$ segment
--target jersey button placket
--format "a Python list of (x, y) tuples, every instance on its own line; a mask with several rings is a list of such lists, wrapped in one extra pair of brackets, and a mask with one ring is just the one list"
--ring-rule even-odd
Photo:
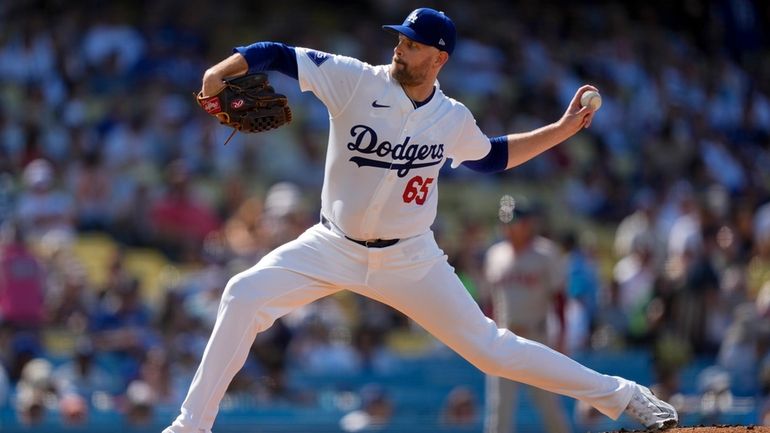
[[(387, 174), (384, 175), (381, 182), (371, 200), (369, 208), (363, 219), (363, 232), (367, 239), (371, 239), (374, 227), (379, 224), (381, 217), (381, 210), (389, 197), (396, 182), (396, 176), (395, 172), (392, 168), (387, 170)], [(403, 142), (409, 134), (409, 129), (407, 125), (412, 123), (411, 114), (404, 123), (403, 133), (398, 142)], [(391, 164), (397, 164), (400, 162), (391, 160)]]

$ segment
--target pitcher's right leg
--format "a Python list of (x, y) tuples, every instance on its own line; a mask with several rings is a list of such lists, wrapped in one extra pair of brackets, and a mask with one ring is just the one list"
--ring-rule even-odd
[(216, 323), (179, 415), (173, 423), (163, 433), (210, 433), (219, 409), (219, 404), (235, 374), (242, 368), (257, 333), (268, 328), (276, 319), (301, 306), (338, 291), (333, 286), (321, 285), (316, 280), (283, 268), (253, 268), (232, 278), (228, 283), (221, 300)]

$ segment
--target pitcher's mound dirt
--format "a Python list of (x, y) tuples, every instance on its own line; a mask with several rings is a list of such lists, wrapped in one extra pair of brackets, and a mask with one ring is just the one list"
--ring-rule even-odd
[[(755, 426), (751, 425), (747, 426), (727, 426), (722, 425), (718, 426), (696, 426), (690, 427), (686, 426), (668, 429), (663, 432), (665, 433), (770, 433), (770, 427), (762, 426)], [(644, 430), (640, 430), (639, 433), (644, 432)]]

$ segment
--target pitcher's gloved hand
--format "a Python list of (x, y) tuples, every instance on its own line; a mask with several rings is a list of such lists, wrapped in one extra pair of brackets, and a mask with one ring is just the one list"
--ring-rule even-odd
[(198, 93), (196, 97), (198, 104), (208, 113), (214, 116), (223, 124), (231, 127), (238, 131), (252, 133), (265, 131), (277, 128), (291, 121), (292, 115), (286, 96), (276, 93), (268, 81), (266, 73), (257, 73), (231, 79), (225, 81), (225, 86), (218, 94), (205, 96)]

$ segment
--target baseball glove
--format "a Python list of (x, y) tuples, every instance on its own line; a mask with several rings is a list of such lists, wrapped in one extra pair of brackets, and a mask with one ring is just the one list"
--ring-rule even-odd
[(199, 92), (196, 96), (198, 104), (208, 113), (216, 117), (220, 123), (232, 127), (237, 131), (253, 133), (265, 131), (277, 128), (291, 121), (292, 115), (286, 96), (276, 93), (268, 81), (267, 75), (263, 73), (253, 74), (231, 79), (225, 81), (225, 86), (218, 94), (203, 97)]

